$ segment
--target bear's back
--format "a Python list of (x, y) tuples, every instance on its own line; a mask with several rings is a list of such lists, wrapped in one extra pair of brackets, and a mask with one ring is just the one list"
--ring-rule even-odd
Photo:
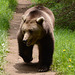
[(47, 13), (52, 20), (53, 22), (53, 27), (54, 25), (55, 19), (53, 14), (51, 10), (43, 6), (36, 6), (35, 8), (44, 12)]
[(24, 14), (27, 18), (29, 14), (32, 18), (41, 17), (39, 16), (44, 16), (45, 18), (49, 18), (47, 17), (51, 18), (52, 24), (54, 28), (54, 23), (55, 19), (53, 14), (51, 10), (43, 6), (34, 6), (36, 7), (29, 8)]

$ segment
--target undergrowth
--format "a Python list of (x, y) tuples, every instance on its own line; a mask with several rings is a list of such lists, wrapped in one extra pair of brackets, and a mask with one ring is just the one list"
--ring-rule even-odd
[[(4, 75), (5, 74), (4, 71), (4, 65), (6, 62), (4, 59), (6, 56), (7, 51), (8, 53), (7, 44), (8, 46), (7, 39), (9, 26), (9, 20), (12, 19), (13, 9), (14, 11), (17, 4), (16, 0), (0, 0), (0, 75)], [(11, 3), (11, 1), (12, 1), (12, 2)], [(12, 6), (12, 7), (11, 8), (11, 6)]]
[(75, 48), (75, 31), (72, 31), (68, 29), (62, 29), (59, 27), (55, 27), (55, 32), (54, 30), (55, 38), (55, 45), (54, 58), (53, 68), (58, 74), (59, 75), (74, 75), (75, 73), (75, 63), (74, 65), (75, 62), (75, 58), (74, 60), (75, 54), (75, 50), (74, 52)]

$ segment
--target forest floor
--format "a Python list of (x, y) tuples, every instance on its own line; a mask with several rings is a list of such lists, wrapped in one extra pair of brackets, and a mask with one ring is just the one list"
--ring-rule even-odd
[(55, 75), (56, 73), (51, 71), (45, 72), (39, 73), (41, 72), (37, 72), (38, 66), (38, 62), (37, 64), (38, 60), (38, 49), (37, 45), (34, 46), (33, 51), (33, 60), (31, 64), (26, 64), (18, 54), (18, 50), (17, 39), (17, 34), (19, 27), (19, 26), (21, 22), (21, 18), (23, 14), (27, 9), (28, 6), (31, 5), (31, 2), (27, 0), (18, 0), (18, 5), (15, 12), (14, 13), (13, 18), (10, 22), (10, 26), (8, 39), (9, 45), (8, 43), (9, 52), (6, 58), (6, 59), (8, 62), (5, 66), (5, 71), (7, 74), (8, 75)]

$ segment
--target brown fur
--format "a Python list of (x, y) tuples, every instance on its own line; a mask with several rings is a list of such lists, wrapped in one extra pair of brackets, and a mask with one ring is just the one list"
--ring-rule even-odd
[(54, 27), (54, 23), (55, 19), (53, 14), (52, 11), (45, 7), (41, 6), (37, 6), (33, 7), (27, 10), (24, 14), (22, 22), (20, 26), (19, 32), (18, 35), (18, 42), (19, 50), (19, 54), (24, 60), (24, 61), (28, 63), (29, 62), (32, 60), (32, 51), (34, 44), (37, 44), (39, 48), (39, 59), (40, 67), (39, 71), (44, 72), (42, 71), (47, 71), (49, 70), (49, 66), (53, 63), (52, 62), (54, 47), (54, 32), (53, 34)]

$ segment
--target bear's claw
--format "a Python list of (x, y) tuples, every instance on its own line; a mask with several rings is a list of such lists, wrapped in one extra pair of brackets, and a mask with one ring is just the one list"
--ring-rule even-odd
[(49, 67), (45, 66), (43, 66), (39, 68), (38, 72), (47, 72), (49, 69)]

